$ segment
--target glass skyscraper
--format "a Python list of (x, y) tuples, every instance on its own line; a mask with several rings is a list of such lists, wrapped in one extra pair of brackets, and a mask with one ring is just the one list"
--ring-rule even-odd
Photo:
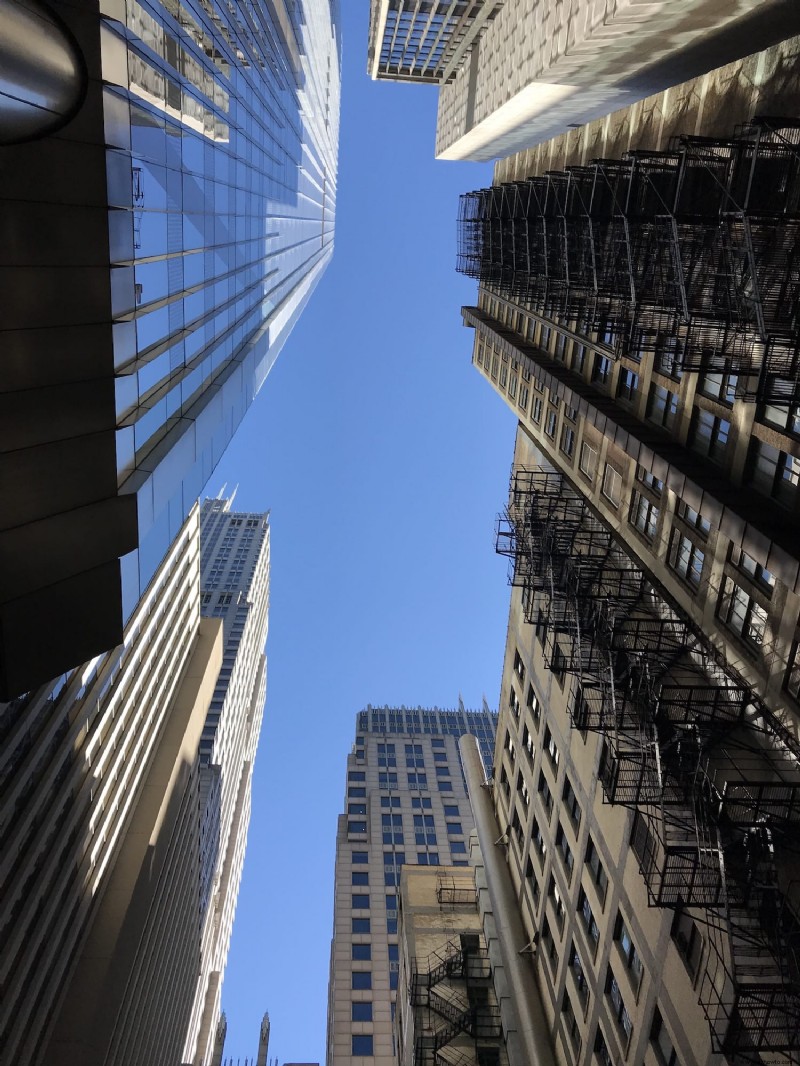
[[(84, 64), (83, 104), (57, 132), (6, 148), (0, 220), (8, 237), (0, 254), (4, 314), (0, 340), (7, 357), (0, 372), (0, 406), (5, 427), (0, 442), (0, 488), (6, 501), (0, 531), (0, 694), (18, 694), (113, 645), (260, 387), (332, 255), (335, 217), (341, 51), (337, 0), (244, 0), (236, 4), (215, 0), (84, 0), (59, 10)], [(43, 615), (59, 618), (59, 633), (44, 646), (36, 638)]]

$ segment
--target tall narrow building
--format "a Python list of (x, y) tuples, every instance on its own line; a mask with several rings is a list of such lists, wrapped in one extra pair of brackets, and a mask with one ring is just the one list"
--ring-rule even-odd
[(206, 789), (202, 795), (201, 874), (201, 964), (182, 1061), (197, 1066), (211, 1066), (221, 1012), (221, 993), (249, 828), (253, 766), (261, 729), (266, 691), (266, 659), (264, 651), (268, 630), (270, 551), (268, 514), (231, 512), (231, 500), (204, 500), (201, 511), (202, 568), (201, 579), (201, 611), (205, 615), (223, 620), (223, 661), (200, 742), (199, 758), (205, 774)]
[[(253, 0), (245, 6), (217, 0), (75, 0), (57, 5), (57, 18), (38, 0), (0, 5), (0, 56), (9, 75), (0, 102), (0, 138), (17, 135), (17, 142), (4, 147), (0, 216), (0, 342), (4, 355), (0, 377), (0, 698), (14, 697), (122, 642), (124, 627), (258, 391), (332, 256), (335, 223), (341, 50), (338, 0)], [(44, 129), (5, 128), (37, 85), (54, 110)], [(59, 618), (45, 642), (38, 638), (41, 617)]]
[(479, 737), (487, 760), (493, 748), (496, 716), (485, 707), (481, 712), (369, 707), (357, 715), (355, 744), (347, 760), (346, 796), (337, 831), (333, 940), (331, 949), (328, 1012), (327, 1066), (344, 1066), (364, 1062), (374, 1066), (395, 1066), (396, 1046), (394, 1025), (398, 969), (398, 891), (402, 865), (467, 866), (467, 840), (473, 825), (458, 752), (458, 737), (469, 732)]
[[(230, 514), (229, 501), (211, 500), (201, 510), (195, 507), (128, 624), (123, 645), (1, 709), (0, 724), (5, 741), (0, 767), (3, 789), (0, 819), (3, 846), (0, 860), (3, 1004), (0, 1008), (0, 1058), (26, 1066), (126, 1066), (212, 1063), (219, 1024), (219, 996), (246, 841), (252, 768), (263, 708), (266, 676), (264, 654), (269, 596), (269, 528), (265, 514)], [(204, 591), (201, 598), (201, 542)]]

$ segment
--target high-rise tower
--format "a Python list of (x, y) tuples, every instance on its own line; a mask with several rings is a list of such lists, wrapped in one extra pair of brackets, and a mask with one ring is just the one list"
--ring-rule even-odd
[[(336, 205), (340, 64), (338, 0), (254, 1), (244, 7), (215, 0), (75, 0), (57, 5), (57, 18), (37, 17), (38, 0), (0, 5), (0, 49), (12, 49), (6, 70), (24, 72), (25, 89), (58, 72), (83, 80), (76, 94), (67, 91), (57, 130), (3, 148), (0, 260), (2, 369), (0, 373), (0, 486), (4, 503), (0, 525), (0, 696), (16, 696), (114, 645), (267, 374), (332, 256)], [(59, 618), (45, 642), (39, 639), (41, 617)], [(41, 55), (33, 47), (41, 26)]]
[(458, 737), (467, 732), (479, 737), (487, 759), (493, 747), (496, 716), (486, 708), (481, 712), (369, 707), (357, 715), (355, 745), (347, 760), (345, 812), (340, 815), (337, 834), (333, 937), (329, 988), (327, 1066), (343, 1066), (362, 1061), (379, 1066), (393, 1066), (396, 1060), (394, 1024), (398, 970), (397, 905), (400, 870), (404, 864), (467, 866), (467, 840), (473, 825), (458, 754)]

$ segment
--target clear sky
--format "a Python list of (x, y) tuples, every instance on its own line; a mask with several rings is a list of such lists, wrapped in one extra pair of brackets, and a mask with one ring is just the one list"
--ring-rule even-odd
[(479, 707), (483, 694), (497, 707), (509, 599), (505, 561), (493, 553), (494, 516), (504, 503), (513, 451), (514, 417), (470, 365), (473, 334), (461, 325), (460, 306), (476, 300), (476, 284), (454, 272), (458, 194), (491, 183), (491, 166), (434, 161), (436, 88), (373, 83), (366, 74), (368, 0), (342, 0), (344, 62), (335, 254), (333, 261), (206, 491), (239, 485), (235, 508), (271, 511), (272, 571), (267, 704), (255, 771), (249, 843), (223, 994), (228, 1023), (227, 1056), (255, 1055), (261, 1016), (269, 1009), (272, 1025), (270, 1054), (284, 1060), (324, 1062), (336, 820), (343, 803), (345, 758), (353, 742), (356, 712), (368, 703), (455, 707), (460, 692), (467, 707)]

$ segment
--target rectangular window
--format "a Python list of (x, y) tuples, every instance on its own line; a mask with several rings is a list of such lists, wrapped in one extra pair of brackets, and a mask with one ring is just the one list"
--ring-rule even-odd
[(372, 976), (371, 971), (353, 971), (351, 975), (351, 988), (354, 990), (370, 990), (372, 987)]
[(626, 968), (629, 972), (632, 986), (637, 991), (641, 981), (643, 970), (643, 966), (629, 931), (621, 913), (617, 917), (614, 934), (614, 938), (618, 945)]
[(552, 874), (549, 881), (548, 896), (552, 902), (559, 931), (563, 930), (566, 912), (566, 908), (564, 900)]
[(562, 793), (562, 807), (565, 810), (576, 833), (580, 825), (582, 814), (581, 808), (574, 790), (568, 777), (565, 777)]
[(432, 809), (432, 801), (430, 797), (416, 797), (412, 797), (412, 808), (417, 809)]
[(521, 385), (519, 392), (519, 396), (518, 405), (522, 411), (526, 411), (528, 406), (529, 398), (529, 387), (526, 385)]
[(400, 808), (401, 804), (401, 796), (381, 796), (381, 808), (391, 809), (392, 808)]
[(542, 804), (547, 814), (549, 820), (553, 807), (553, 800), (548, 783), (543, 771), (540, 770), (538, 786), (538, 790)]
[(679, 1066), (678, 1058), (673, 1043), (665, 1026), (659, 1009), (656, 1007), (654, 1012), (653, 1023), (651, 1030), (650, 1038), (661, 1066)]
[(351, 872), (351, 884), (355, 886), (365, 886), (369, 884), (369, 875), (368, 871), (354, 871)]
[(593, 958), (596, 954), (600, 935), (599, 928), (593, 914), (590, 902), (583, 888), (581, 888), (578, 899), (577, 914), (587, 936)]
[(704, 395), (728, 406), (732, 406), (736, 397), (736, 393), (738, 382), (738, 375), (726, 372), (700, 374), (699, 391)]
[(729, 577), (725, 577), (719, 609), (719, 617), (726, 625), (748, 643), (755, 647), (760, 647), (763, 643), (768, 615), (766, 610), (756, 602), (755, 598)]
[(704, 552), (678, 529), (673, 529), (669, 558), (669, 564), (684, 580), (695, 587), (699, 586), (701, 580), (704, 561)]
[(660, 386), (653, 384), (650, 389), (646, 418), (655, 424), (668, 429), (673, 427), (676, 421), (678, 408), (678, 399), (677, 395)]
[(604, 1037), (600, 1029), (598, 1028), (595, 1039), (594, 1048), (594, 1053), (599, 1066), (615, 1066), (609, 1051)]
[(368, 853), (361, 851), (354, 851), (351, 856), (351, 860), (352, 864), (364, 864), (368, 863)]
[(636, 398), (639, 386), (639, 375), (629, 368), (622, 366), (619, 375), (617, 389), (617, 397), (624, 402), (633, 403)]
[(710, 521), (705, 518), (686, 503), (681, 503), (679, 510), (679, 515), (687, 524), (696, 529), (703, 538), (707, 537), (710, 530)]
[(598, 852), (591, 835), (588, 840), (585, 858), (585, 863), (586, 867), (591, 873), (591, 879), (597, 891), (601, 906), (604, 904), (608, 885), (608, 879)]
[(710, 412), (703, 409), (696, 409), (689, 437), (689, 442), (694, 451), (716, 462), (721, 462), (724, 458), (729, 438), (730, 428), (730, 422), (714, 415)]
[(775, 582), (774, 576), (751, 556), (739, 548), (732, 546), (730, 552), (730, 561), (768, 594), (771, 595)]
[(585, 1014), (588, 1006), (589, 996), (589, 989), (586, 974), (579, 951), (573, 940), (570, 949), (568, 965), (571, 971), (583, 1012)]
[(591, 378), (592, 382), (603, 385), (607, 384), (610, 378), (612, 365), (610, 360), (607, 356), (596, 353), (594, 359), (594, 363)]
[(633, 492), (631, 498), (631, 505), (629, 521), (647, 540), (652, 541), (656, 533), (660, 509), (643, 494), (638, 492)]
[(348, 798), (354, 798), (352, 799), (362, 798), (366, 797), (366, 787), (348, 787)]
[(351, 1005), (351, 1021), (369, 1022), (373, 1020), (372, 1007), (372, 1002), (353, 1002)]
[(557, 425), (557, 413), (551, 409), (548, 409), (544, 432), (550, 439), (554, 439)]
[(610, 1011), (617, 1025), (624, 1048), (626, 1049), (632, 1032), (632, 1023), (624, 1002), (619, 984), (610, 966), (607, 971), (606, 986), (606, 992), (610, 1005)]
[(556, 835), (556, 845), (561, 854), (568, 885), (571, 882), (574, 865), (574, 857), (566, 835), (560, 823)]
[(352, 1042), (351, 1051), (353, 1056), (363, 1056), (370, 1057), (374, 1055), (373, 1046), (373, 1036), (365, 1034), (359, 1035), (352, 1035)]
[(598, 450), (590, 444), (585, 441), (581, 444), (579, 463), (579, 470), (586, 476), (589, 481), (593, 481), (597, 467), (598, 459)]
[(366, 815), (366, 803), (348, 803), (348, 815)]
[(793, 505), (797, 498), (800, 481), (800, 458), (779, 450), (760, 440), (752, 438), (748, 463), (751, 482), (756, 489), (786, 505)]
[(560, 449), (567, 457), (572, 458), (574, 452), (575, 442), (575, 430), (571, 427), (565, 425), (562, 429), (560, 444)]
[(545, 731), (544, 738), (544, 747), (554, 771), (557, 774), (560, 761), (560, 753), (548, 726)]
[(347, 826), (347, 830), (348, 834), (353, 834), (357, 835), (362, 834), (366, 834), (367, 830), (367, 826), (365, 821), (348, 821)]
[(371, 945), (368, 943), (353, 943), (351, 946), (351, 959), (354, 961), (371, 961)]
[(459, 817), (459, 808), (457, 804), (444, 804), (444, 812), (446, 817)]
[(365, 771), (348, 771), (348, 781), (359, 781), (364, 782), (366, 777)]
[(690, 976), (694, 979), (697, 975), (701, 960), (703, 948), (703, 941), (697, 925), (684, 909), (680, 908), (675, 913), (671, 929), (671, 936), (677, 950)]
[(542, 950), (549, 962), (552, 971), (555, 976), (558, 966), (558, 954), (554, 938), (547, 918), (544, 918), (541, 929), (541, 940)]
[(579, 1053), (581, 1044), (580, 1027), (568, 992), (565, 990), (562, 1002), (562, 1020), (564, 1028), (570, 1043), (576, 1055)]
[(380, 772), (378, 776), (379, 778), (379, 787), (382, 789), (397, 789), (398, 785), (397, 772)]
[(369, 918), (351, 918), (351, 930), (352, 934), (369, 934), (371, 931)]
[(455, 854), (456, 853), (466, 853), (466, 845), (464, 841), (451, 841), (451, 852)]
[(622, 481), (622, 476), (616, 469), (609, 464), (606, 464), (603, 478), (602, 489), (602, 494), (616, 507), (619, 505), (621, 497)]
[(538, 729), (540, 723), (541, 711), (541, 707), (540, 702), (533, 687), (529, 684), (526, 700), (526, 705), (530, 712), (535, 726)]
[(546, 858), (547, 848), (547, 844), (544, 836), (535, 817), (533, 817), (531, 823), (531, 829), (532, 831), (531, 842), (532, 847), (536, 852), (543, 867)]
[(352, 909), (369, 909), (370, 905), (370, 899), (369, 894), (352, 894), (352, 904), (351, 902)]

